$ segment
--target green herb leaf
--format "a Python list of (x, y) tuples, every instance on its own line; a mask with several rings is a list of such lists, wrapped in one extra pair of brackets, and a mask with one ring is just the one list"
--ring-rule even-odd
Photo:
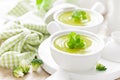
[(79, 34), (74, 33), (76, 32), (71, 32), (69, 35), (69, 40), (67, 44), (70, 49), (74, 49), (83, 48), (85, 47), (85, 43), (84, 40), (81, 39)]
[(39, 11), (40, 10), (48, 11), (52, 6), (55, 1), (56, 0), (36, 0), (36, 5)]
[(42, 2), (44, 0), (36, 0), (36, 5), (38, 5), (39, 6)]
[(74, 12), (73, 10), (72, 19), (74, 19), (76, 21), (84, 22), (88, 22), (89, 20), (89, 15), (86, 11), (80, 10), (75, 10)]
[(100, 71), (104, 71), (108, 69), (102, 64), (97, 64), (96, 66), (96, 70)]

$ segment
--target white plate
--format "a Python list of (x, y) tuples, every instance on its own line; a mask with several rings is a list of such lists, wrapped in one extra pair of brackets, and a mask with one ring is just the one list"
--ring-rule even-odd
[(51, 74), (55, 73), (58, 69), (58, 65), (56, 64), (52, 58), (49, 47), (49, 41), (48, 43), (49, 38), (47, 39), (44, 41), (43, 40), (43, 44), (42, 42), (38, 50), (38, 54), (39, 52), (38, 57), (39, 57), (43, 60), (44, 64), (43, 67), (47, 72)]
[[(89, 79), (87, 80), (95, 80), (92, 78), (95, 78), (97, 80), (98, 77), (99, 79), (100, 80), (113, 80), (118, 78), (119, 76), (120, 78), (120, 63), (112, 62), (113, 61), (106, 60), (102, 58), (99, 62), (100, 63), (104, 64), (107, 68), (107, 70), (105, 71), (96, 71), (95, 69), (84, 73), (81, 75), (84, 75), (84, 77), (89, 76)], [(44, 41), (43, 42), (40, 46), (38, 52), (39, 53), (38, 56), (43, 60), (44, 64), (42, 67), (49, 73), (52, 74), (59, 70), (59, 68), (57, 64), (56, 64), (52, 58), (51, 53), (49, 47), (49, 38)], [(82, 80), (84, 80), (83, 78)]]

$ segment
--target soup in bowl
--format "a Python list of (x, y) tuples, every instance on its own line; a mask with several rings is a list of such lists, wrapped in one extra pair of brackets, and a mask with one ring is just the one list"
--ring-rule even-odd
[(71, 25), (74, 26), (80, 26), (78, 27), (82, 26), (81, 27), (87, 26), (91, 21), (91, 17), (92, 19), (91, 15), (92, 15), (89, 11), (81, 10), (77, 9), (79, 10), (68, 11), (62, 12), (63, 13), (59, 14), (58, 19), (59, 21), (65, 24)]
[(58, 28), (62, 30), (67, 29), (75, 29), (86, 30), (94, 32), (98, 32), (99, 28), (100, 28), (100, 24), (102, 23), (104, 19), (102, 15), (99, 13), (90, 9), (78, 8), (71, 8), (67, 9), (63, 9), (59, 10), (56, 12), (55, 11), (53, 18), (54, 16), (54, 21), (49, 23), (48, 26), (49, 28), (55, 24), (55, 23), (59, 25), (57, 27), (53, 27), (56, 28), (60, 27)]
[(104, 44), (103, 40), (101, 40), (98, 36), (93, 33), (87, 31), (79, 30), (65, 30), (57, 32), (52, 35), (51, 34), (50, 41), (50, 48), (52, 56), (55, 61), (62, 69), (72, 72), (79, 72), (86, 71), (90, 69), (94, 68), (94, 67), (99, 59), (100, 59), (101, 55), (101, 53), (100, 53), (104, 46)]

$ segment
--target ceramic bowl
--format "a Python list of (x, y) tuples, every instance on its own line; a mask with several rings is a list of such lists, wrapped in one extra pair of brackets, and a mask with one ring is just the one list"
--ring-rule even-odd
[[(58, 65), (59, 66), (63, 69), (67, 71), (73, 72), (77, 73), (89, 70), (93, 68), (94, 68), (94, 67), (100, 58), (101, 57), (101, 53), (100, 53), (104, 46), (104, 44), (103, 40), (101, 40), (98, 36), (93, 33), (87, 31), (79, 30), (62, 30), (64, 31), (59, 31), (51, 35), (49, 45), (52, 56), (54, 60)], [(54, 40), (58, 37), (69, 33), (71, 32), (75, 32), (82, 35), (86, 35), (86, 36), (90, 37), (93, 43), (92, 44), (92, 48), (91, 46), (85, 54), (70, 54), (69, 52), (65, 52), (56, 48), (54, 45)]]
[[(54, 21), (49, 23), (48, 26), (49, 28), (49, 25), (51, 29), (51, 25), (52, 26), (56, 24), (59, 25), (57, 27), (55, 26), (54, 28), (59, 28), (60, 30), (69, 29), (74, 29), (85, 30), (97, 33), (100, 28), (100, 24), (102, 23), (104, 19), (102, 15), (99, 13), (90, 9), (80, 8), (71, 8), (64, 10), (65, 9), (58, 10), (60, 11), (55, 12), (54, 17)], [(60, 21), (58, 18), (61, 14), (65, 12), (74, 11), (75, 10), (83, 10), (89, 13), (90, 15), (91, 20), (83, 26), (82, 25), (80, 26), (75, 26), (68, 24), (66, 24)]]

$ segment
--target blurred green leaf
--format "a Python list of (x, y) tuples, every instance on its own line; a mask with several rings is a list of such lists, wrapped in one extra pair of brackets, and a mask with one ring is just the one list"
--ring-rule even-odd
[(89, 15), (86, 11), (80, 10), (75, 10), (74, 12), (73, 10), (72, 19), (74, 19), (76, 21), (85, 22), (89, 21)]

